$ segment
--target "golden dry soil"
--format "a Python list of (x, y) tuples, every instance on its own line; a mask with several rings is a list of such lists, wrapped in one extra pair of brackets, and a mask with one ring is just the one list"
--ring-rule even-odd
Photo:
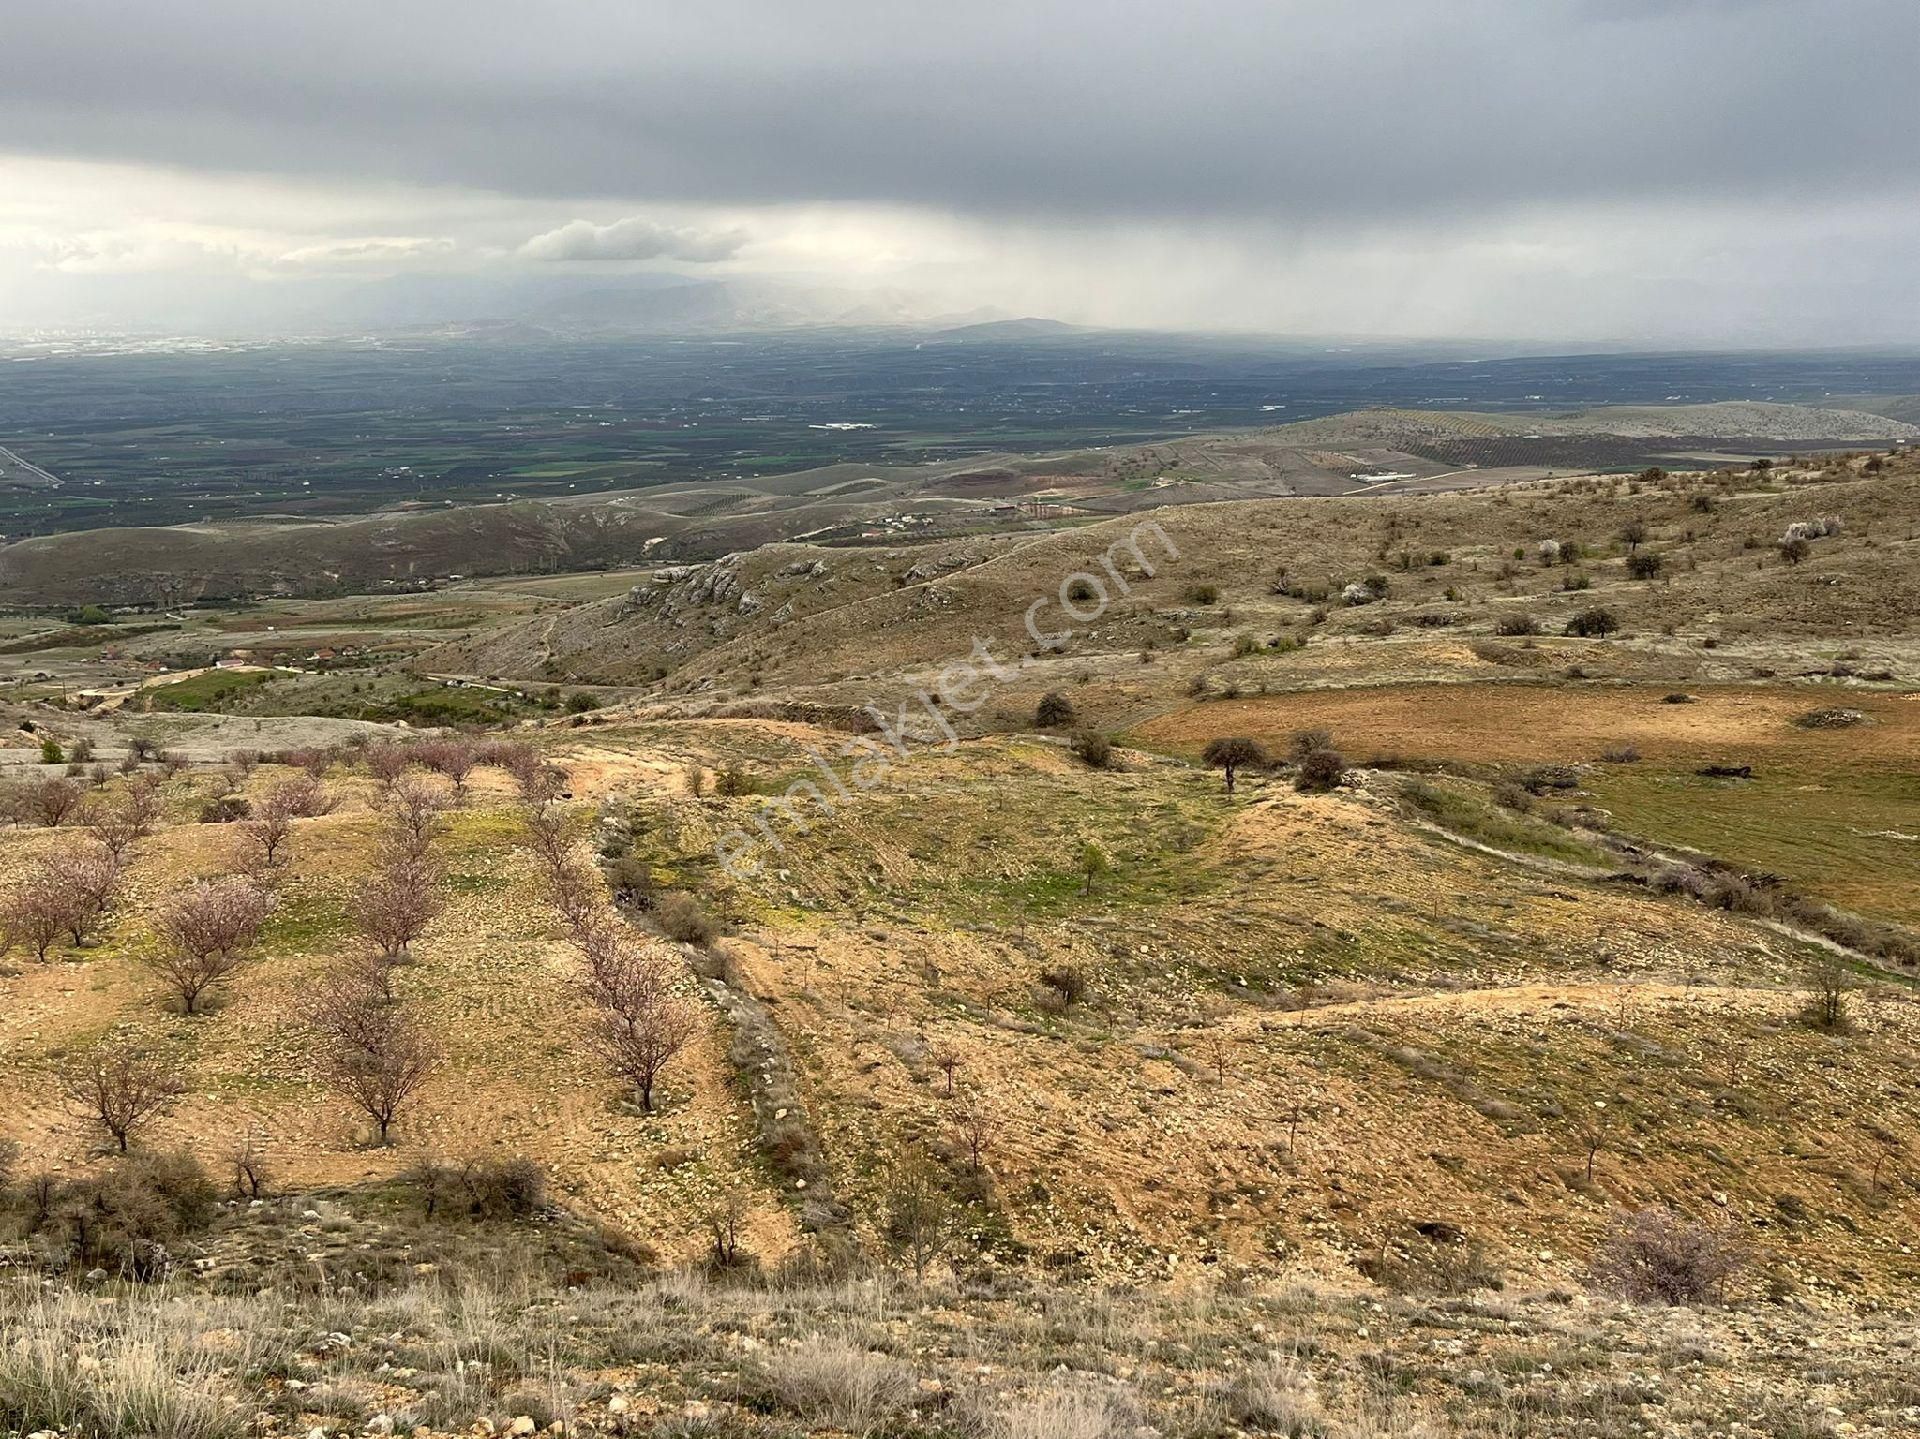
[[(235, 976), (214, 1013), (190, 1020), (178, 1014), (138, 956), (156, 944), (145, 918), (177, 886), (230, 867), (234, 838), (227, 827), (176, 821), (142, 844), (105, 942), (84, 951), (61, 948), (48, 966), (16, 952), (0, 985), (0, 1106), (33, 1162), (69, 1169), (87, 1164), (93, 1140), (58, 1090), (63, 1060), (101, 1039), (131, 1040), (175, 1057), (190, 1091), (149, 1142), (187, 1144), (217, 1171), (232, 1148), (251, 1137), (288, 1186), (329, 1186), (387, 1177), (428, 1154), (444, 1159), (529, 1153), (549, 1167), (557, 1191), (672, 1254), (696, 1243), (700, 1212), (722, 1188), (755, 1188), (747, 1123), (732, 1088), (724, 1034), (712, 1023), (671, 1074), (660, 1113), (636, 1112), (579, 1043), (585, 1011), (571, 989), (575, 965), (517, 840), (517, 821), (497, 799), (505, 786), (489, 775), (437, 843), (446, 867), (446, 909), (419, 944), (398, 985), (433, 1033), (442, 1061), (387, 1148), (368, 1147), (366, 1120), (321, 1083), (302, 1020), (304, 1002), (327, 968), (354, 945), (344, 908), (370, 859), (374, 820), (366, 781), (333, 782), (351, 795), (336, 813), (297, 824), (290, 864), (258, 959)], [(763, 1252), (776, 1255), (791, 1243), (794, 1228), (785, 1210), (767, 1197), (749, 1225)], [(71, 841), (59, 831), (14, 831), (0, 838), (7, 867)]]
[[(1916, 1098), (1899, 1079), (1920, 1057), (1920, 1015), (1902, 993), (1857, 999), (1854, 1031), (1824, 1036), (1799, 1022), (1807, 948), (1738, 916), (1516, 865), (1413, 829), (1372, 779), (1339, 796), (1302, 797), (1278, 781), (1248, 780), (1229, 802), (1214, 775), (1143, 755), (1112, 774), (1087, 770), (1052, 741), (996, 738), (913, 757), (884, 783), (785, 839), (759, 876), (736, 881), (712, 863), (713, 836), (743, 822), (840, 736), (789, 723), (685, 721), (555, 734), (583, 832), (603, 805), (623, 821), (660, 885), (698, 891), (737, 931), (721, 941), (737, 983), (762, 1001), (791, 1049), (809, 1118), (858, 1228), (872, 1234), (884, 1171), (907, 1143), (927, 1142), (977, 1193), (968, 1229), (991, 1263), (1031, 1255), (1068, 1273), (1151, 1277), (1195, 1265), (1344, 1272), (1417, 1224), (1444, 1224), (1486, 1244), (1507, 1272), (1577, 1283), (1589, 1245), (1620, 1208), (1659, 1201), (1738, 1214), (1763, 1235), (1778, 1285), (1878, 1291), (1918, 1277), (1906, 1253)], [(153, 905), (188, 878), (225, 867), (231, 832), (191, 822), (205, 779), (175, 794), (169, 824), (140, 848), (127, 897), (104, 943), (0, 977), (0, 1100), (33, 1165), (86, 1166), (91, 1142), (53, 1083), (66, 1059), (108, 1035), (132, 1037), (174, 1056), (192, 1092), (155, 1134), (211, 1160), (252, 1133), (292, 1185), (337, 1185), (390, 1175), (422, 1154), (527, 1153), (551, 1169), (559, 1193), (676, 1255), (700, 1250), (702, 1210), (727, 1187), (752, 1192), (751, 1247), (774, 1258), (795, 1242), (795, 1219), (761, 1159), (722, 1017), (669, 1073), (662, 1113), (637, 1115), (584, 1049), (568, 954), (522, 853), (503, 779), (487, 773), (439, 842), (450, 904), (400, 978), (446, 1055), (390, 1150), (369, 1149), (352, 1113), (319, 1082), (299, 1015), (318, 974), (351, 943), (343, 910), (372, 850), (371, 782), (345, 775), (336, 813), (300, 824), (262, 958), (235, 978), (222, 1008), (191, 1021), (171, 1011), (140, 962)], [(693, 796), (687, 762), (741, 764), (758, 794)], [(64, 835), (19, 828), (0, 834), (0, 863), (11, 871)], [(1042, 972), (1063, 966), (1085, 976), (1084, 996), (1050, 1004)], [(1077, 857), (1091, 839), (1111, 863), (1087, 894)], [(976, 1174), (960, 1117), (971, 1109), (983, 1140)], [(949, 1096), (935, 1056), (949, 1047), (959, 1061)]]
[[(1244, 733), (1282, 751), (1293, 731), (1324, 726), (1353, 758), (1384, 754), (1475, 762), (1585, 762), (1612, 746), (1631, 744), (1652, 760), (1802, 763), (1822, 769), (1862, 763), (1902, 762), (1920, 766), (1920, 695), (1810, 687), (1595, 685), (1496, 684), (1404, 685), (1304, 691), (1183, 707), (1139, 725), (1133, 733), (1144, 743), (1195, 754), (1212, 737)], [(1849, 729), (1819, 730), (1796, 726), (1797, 717), (1834, 705), (1863, 712), (1870, 722)], [(1677, 691), (1692, 695), (1694, 703), (1662, 702)]]

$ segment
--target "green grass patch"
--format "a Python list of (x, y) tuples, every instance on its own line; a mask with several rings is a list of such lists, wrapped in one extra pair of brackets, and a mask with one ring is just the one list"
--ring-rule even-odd
[(1605, 866), (1606, 856), (1549, 821), (1499, 807), (1455, 781), (1413, 780), (1401, 786), (1400, 795), (1416, 812), (1447, 831), (1497, 849), (1592, 866)]
[(1711, 779), (1688, 772), (1637, 766), (1614, 768), (1587, 781), (1598, 802), (1613, 814), (1621, 828), (1659, 843), (1690, 848), (1753, 869), (1780, 875), (1797, 891), (1870, 916), (1907, 924), (1920, 923), (1920, 773), (1853, 768), (1809, 773), (1761, 768), (1750, 781)]
[(144, 707), (151, 711), (196, 713), (205, 712), (230, 712), (277, 677), (270, 671), (211, 671), (150, 689), (144, 693)]

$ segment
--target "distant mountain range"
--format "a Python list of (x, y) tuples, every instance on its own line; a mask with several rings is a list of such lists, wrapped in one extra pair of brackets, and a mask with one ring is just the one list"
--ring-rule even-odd
[[(1069, 327), (1055, 321), (1013, 318), (987, 307), (956, 311), (899, 287), (857, 288), (790, 279), (744, 278), (705, 279), (670, 274), (432, 274), (395, 276), (369, 281), (332, 278), (254, 283), (239, 298), (189, 285), (170, 289), (136, 287), (126, 277), (50, 276), (43, 296), (51, 313), (86, 315), (99, 311), (98, 327), (115, 331), (215, 335), (232, 338), (427, 333), (530, 339), (729, 332), (808, 327), (903, 327), (951, 331), (956, 338), (993, 339), (992, 326), (1007, 325), (1003, 338), (1026, 338)], [(33, 326), (34, 314), (11, 316), (16, 324)]]

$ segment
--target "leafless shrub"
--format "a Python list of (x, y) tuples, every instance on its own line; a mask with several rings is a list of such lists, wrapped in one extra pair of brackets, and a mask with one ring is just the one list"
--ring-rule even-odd
[(525, 742), (511, 741), (490, 745), (481, 750), (486, 762), (502, 768), (514, 779), (523, 803), (533, 808), (550, 804), (567, 789), (567, 777), (565, 771), (547, 762), (536, 747)]
[(44, 866), (34, 866), (9, 892), (0, 911), (0, 919), (4, 924), (4, 952), (10, 951), (16, 943), (25, 943), (40, 963), (47, 963), (53, 946), (69, 928), (72, 900), (63, 883)]
[(63, 1087), (71, 1109), (103, 1130), (120, 1153), (128, 1153), (136, 1134), (175, 1103), (184, 1090), (173, 1063), (132, 1048), (113, 1048), (94, 1052), (78, 1061), (63, 1077)]
[(1287, 759), (1297, 766), (1313, 753), (1333, 747), (1334, 737), (1331, 731), (1322, 727), (1298, 729), (1290, 737), (1287, 750)]
[(1255, 1361), (1240, 1368), (1216, 1388), (1216, 1397), (1234, 1424), (1249, 1430), (1304, 1439), (1329, 1432), (1310, 1372), (1287, 1360), (1270, 1358)]
[(812, 1427), (867, 1434), (910, 1405), (917, 1392), (913, 1371), (899, 1362), (836, 1338), (814, 1335), (792, 1349), (775, 1352), (765, 1363), (764, 1375), (776, 1401)]
[(1090, 992), (1091, 986), (1085, 970), (1077, 965), (1059, 964), (1047, 966), (1041, 970), (1039, 977), (1043, 989), (1057, 998), (1059, 1008), (1064, 1009), (1084, 1000)]
[(49, 828), (58, 827), (75, 814), (85, 794), (84, 786), (66, 776), (51, 776), (27, 782), (16, 789), (10, 797), (13, 816), (18, 822), (35, 824)]
[(944, 1080), (944, 1093), (950, 1098), (954, 1091), (954, 1079), (956, 1071), (964, 1065), (964, 1058), (952, 1047), (943, 1045), (935, 1050), (930, 1057), (932, 1064), (942, 1072)]
[(1591, 1271), (1597, 1287), (1639, 1303), (1686, 1304), (1724, 1298), (1726, 1284), (1744, 1268), (1748, 1259), (1745, 1238), (1734, 1221), (1700, 1222), (1656, 1206), (1619, 1218), (1595, 1255)]
[(264, 1149), (254, 1135), (250, 1134), (230, 1151), (229, 1160), (232, 1176), (232, 1191), (238, 1198), (259, 1199), (266, 1196), (272, 1177)]
[(920, 1149), (910, 1149), (896, 1160), (888, 1171), (881, 1198), (883, 1234), (889, 1250), (913, 1269), (916, 1284), (924, 1284), (927, 1268), (939, 1258), (953, 1238), (953, 1205), (938, 1168)]
[(1057, 691), (1048, 691), (1038, 703), (1035, 712), (1035, 725), (1041, 728), (1055, 728), (1074, 723), (1077, 716), (1076, 708), (1068, 697)]
[(330, 813), (338, 804), (338, 798), (325, 787), (310, 764), (300, 776), (284, 781), (269, 792), (265, 804), (282, 806), (295, 818), (314, 818)]
[(950, 1122), (954, 1138), (967, 1156), (971, 1170), (976, 1176), (984, 1173), (984, 1157), (996, 1140), (1000, 1127), (999, 1115), (984, 1096), (976, 1092), (965, 1097), (952, 1113)]
[(490, 1220), (531, 1218), (547, 1206), (546, 1175), (535, 1161), (524, 1156), (512, 1156), (502, 1159), (468, 1159), (459, 1165), (457, 1171), (458, 1188), (471, 1217)]
[(694, 897), (683, 892), (673, 892), (662, 897), (654, 907), (654, 919), (663, 934), (677, 941), (704, 946), (710, 944), (718, 933), (718, 926)]
[(651, 865), (638, 854), (626, 853), (604, 866), (604, 877), (609, 892), (617, 902), (642, 910), (652, 909), (654, 902), (654, 882)]
[(371, 776), (385, 789), (390, 789), (404, 774), (411, 760), (411, 756), (407, 747), (392, 741), (368, 745), (364, 755), (364, 761)]
[(746, 1196), (737, 1188), (729, 1188), (707, 1208), (704, 1216), (709, 1238), (709, 1262), (714, 1268), (724, 1270), (738, 1268), (750, 1258), (742, 1249), (743, 1230), (747, 1212)]
[(425, 1031), (398, 1005), (391, 1003), (360, 976), (349, 972), (337, 974), (324, 986), (309, 1010), (309, 1023), (315, 1037), (320, 1065), (331, 1084), (367, 1114), (375, 1125), (379, 1145), (386, 1145), (399, 1111), (423, 1086), (437, 1063), (434, 1048)]
[(1814, 1027), (1832, 1033), (1843, 1033), (1851, 1028), (1847, 999), (1855, 984), (1855, 976), (1841, 955), (1823, 949), (1814, 954), (1807, 968), (1808, 1000), (1805, 1009), (1806, 1021)]
[(1099, 730), (1083, 729), (1075, 734), (1070, 741), (1070, 749), (1075, 756), (1092, 769), (1102, 770), (1114, 767), (1114, 747), (1111, 737)]
[(680, 992), (679, 967), (669, 956), (634, 944), (617, 925), (609, 924), (589, 932), (582, 947), (586, 970), (581, 988), (598, 1013), (589, 1041), (613, 1073), (631, 1085), (643, 1110), (652, 1112), (657, 1078), (698, 1032), (698, 1011)]
[(472, 741), (463, 737), (450, 737), (417, 745), (415, 755), (423, 764), (452, 781), (455, 803), (463, 802), (466, 794), (468, 777), (479, 762), (478, 750)]
[(377, 858), (375, 872), (362, 883), (351, 903), (351, 915), (358, 929), (382, 960), (400, 964), (410, 959), (412, 945), (444, 907), (436, 889), (438, 870), (426, 855), (413, 856), (396, 847), (383, 847)]
[(197, 883), (162, 910), (157, 925), (163, 944), (158, 951), (145, 957), (145, 963), (163, 978), (180, 998), (187, 1015), (196, 1014), (206, 993), (231, 975), (246, 960), (273, 905), (269, 894), (251, 879), (235, 875)]
[[(64, 1187), (50, 1207), (51, 1225), (73, 1268), (99, 1268), (139, 1282), (161, 1280), (171, 1275), (180, 1242), (204, 1229), (215, 1213), (218, 1195), (197, 1160), (183, 1151), (126, 1159), (99, 1177), (80, 1179)], [(156, 1371), (150, 1352), (145, 1366), (127, 1362), (106, 1386), (99, 1409), (108, 1424), (99, 1433), (130, 1439), (135, 1435), (164, 1434), (174, 1439), (228, 1439), (238, 1427), (235, 1416), (209, 1394), (196, 1406), (194, 1396), (177, 1394), (172, 1368)]]
[(386, 818), (392, 832), (392, 841), (410, 856), (416, 857), (425, 853), (432, 839), (444, 825), (443, 816), (452, 803), (447, 793), (430, 782), (398, 775), (387, 788)]

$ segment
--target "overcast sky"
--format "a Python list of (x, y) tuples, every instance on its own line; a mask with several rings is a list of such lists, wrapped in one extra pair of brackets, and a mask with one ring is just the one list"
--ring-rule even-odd
[(1021, 0), (889, 0), (545, 0), (6, 0), (0, 71), (0, 327), (139, 319), (160, 302), (209, 314), (350, 278), (631, 273), (779, 276), (910, 290), (957, 311), (983, 306), (1100, 324), (1390, 335), (1805, 343), (1920, 341), (1920, 151), (1910, 102), (1920, 41), (1917, 0)]

